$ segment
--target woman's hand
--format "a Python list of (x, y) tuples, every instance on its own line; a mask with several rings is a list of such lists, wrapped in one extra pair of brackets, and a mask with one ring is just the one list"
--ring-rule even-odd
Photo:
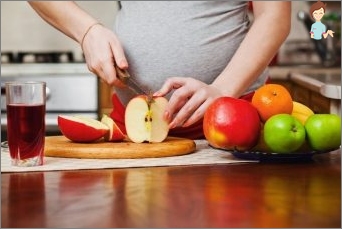
[(125, 86), (117, 79), (114, 65), (115, 62), (119, 68), (124, 69), (128, 68), (128, 64), (121, 45), (116, 35), (110, 30), (103, 26), (94, 18), (78, 6), (76, 2), (72, 1), (30, 1), (28, 2), (35, 11), (46, 21), (53, 26), (61, 31), (66, 35), (78, 42), (82, 47), (89, 70), (109, 84), (121, 87)]
[(208, 106), (217, 98), (223, 96), (218, 89), (211, 85), (208, 85), (200, 81), (190, 78), (174, 77), (170, 77), (164, 84), (160, 90), (154, 93), (154, 96), (164, 96), (173, 90), (175, 90), (169, 100), (169, 103), (164, 114), (164, 118), (170, 122), (169, 127), (172, 128), (183, 126), (181, 127), (186, 127), (190, 125), (203, 118), (205, 112)]
[(87, 63), (88, 69), (109, 84), (119, 87), (124, 87), (124, 85), (116, 76), (114, 65), (115, 63), (119, 68), (124, 69), (128, 68), (128, 63), (124, 54), (123, 49), (116, 35), (110, 30), (100, 24), (95, 24), (88, 32), (85, 36), (83, 40), (82, 47), (85, 57)]

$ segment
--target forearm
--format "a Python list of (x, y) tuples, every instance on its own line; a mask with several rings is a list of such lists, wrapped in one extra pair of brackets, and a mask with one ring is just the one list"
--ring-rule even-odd
[(30, 1), (28, 2), (35, 11), (47, 22), (65, 34), (79, 43), (81, 43), (83, 36), (87, 30), (92, 24), (96, 23), (96, 20), (84, 11), (75, 3), (71, 1)]
[(290, 27), (290, 4), (282, 2), (255, 2), (255, 20), (251, 28), (230, 62), (224, 70), (217, 78), (212, 85), (219, 89), (224, 95), (238, 97), (242, 95), (264, 70), (268, 65), (289, 33)]

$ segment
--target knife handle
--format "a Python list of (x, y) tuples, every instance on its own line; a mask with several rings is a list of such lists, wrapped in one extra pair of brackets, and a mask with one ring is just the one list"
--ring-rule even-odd
[(115, 65), (115, 69), (117, 74), (117, 77), (124, 83), (126, 83), (127, 79), (130, 78), (130, 75), (128, 71), (124, 69), (120, 69), (117, 65)]

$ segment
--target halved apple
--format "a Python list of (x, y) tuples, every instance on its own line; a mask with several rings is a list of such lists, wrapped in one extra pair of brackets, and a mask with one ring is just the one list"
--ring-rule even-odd
[(58, 125), (60, 130), (65, 137), (72, 141), (77, 142), (92, 142), (98, 140), (104, 136), (109, 130), (108, 126), (101, 122), (97, 120), (88, 117), (82, 116), (76, 116), (58, 115)]
[(164, 97), (153, 97), (151, 101), (148, 96), (144, 95), (140, 95), (130, 100), (126, 107), (125, 114), (125, 119), (126, 131), (129, 139), (135, 143), (150, 142), (161, 142), (165, 140), (168, 134), (169, 130), (169, 126), (167, 121), (163, 117), (164, 112), (167, 105), (169, 101)]
[(122, 141), (125, 137), (125, 136), (120, 129), (116, 124), (113, 119), (108, 116), (105, 114), (104, 113), (101, 119), (101, 122), (108, 126), (109, 130), (104, 136), (104, 140), (107, 141)]

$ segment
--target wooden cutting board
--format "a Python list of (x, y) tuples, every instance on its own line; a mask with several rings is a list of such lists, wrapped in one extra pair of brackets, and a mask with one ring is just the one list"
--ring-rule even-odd
[(164, 157), (182, 155), (191, 153), (195, 151), (196, 145), (193, 140), (181, 138), (169, 137), (164, 141), (160, 143), (144, 143), (122, 142), (108, 142), (100, 141), (92, 143), (75, 143), (63, 136), (49, 136), (45, 138), (45, 156), (54, 157), (80, 158), (97, 159), (112, 159), (145, 158)]

